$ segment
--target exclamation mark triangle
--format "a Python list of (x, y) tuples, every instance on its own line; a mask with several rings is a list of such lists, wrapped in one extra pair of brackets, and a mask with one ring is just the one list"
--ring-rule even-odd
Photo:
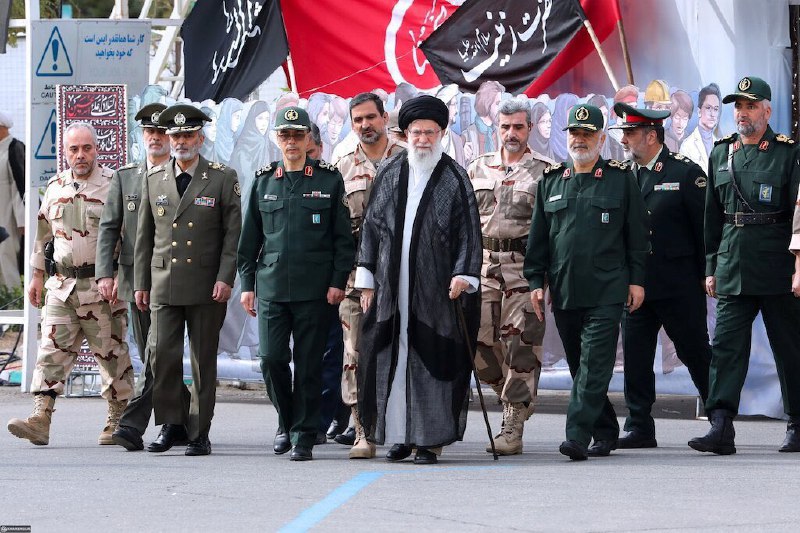
[(57, 131), (56, 112), (54, 109), (51, 113), (37, 147), (34, 157), (41, 160), (56, 160), (56, 137)]
[(40, 77), (57, 76), (73, 76), (73, 70), (67, 50), (57, 25), (53, 29), (44, 50), (36, 71), (36, 75)]

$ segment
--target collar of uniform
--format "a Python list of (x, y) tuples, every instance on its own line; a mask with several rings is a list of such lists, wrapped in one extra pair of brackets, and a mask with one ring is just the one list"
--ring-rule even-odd
[[(354, 165), (360, 165), (369, 159), (363, 149), (361, 142), (358, 142), (354, 154)], [(398, 142), (391, 138), (387, 137), (388, 141), (387, 145), (381, 157), (381, 161), (385, 160), (392, 151), (395, 146), (398, 145)]]
[(177, 159), (173, 159), (173, 168), (176, 176), (184, 172), (188, 173), (192, 178), (198, 167), (200, 162), (199, 156), (196, 161), (186, 170), (181, 170), (177, 163)]
[(656, 163), (662, 156), (663, 155), (665, 155), (666, 147), (665, 145), (662, 145), (662, 148), (644, 167), (652, 171), (652, 170)]
[(89, 176), (86, 182), (96, 185), (100, 186), (104, 185), (104, 181), (106, 181), (104, 177), (104, 168), (96, 162), (95, 166), (92, 172)]
[[(502, 153), (503, 147), (499, 151), (493, 152), (489, 155), (489, 161), (487, 162), (488, 166), (495, 168), (505, 168), (502, 157)], [(525, 150), (521, 158), (515, 165), (520, 166), (526, 162), (533, 158), (533, 154), (527, 144)]]

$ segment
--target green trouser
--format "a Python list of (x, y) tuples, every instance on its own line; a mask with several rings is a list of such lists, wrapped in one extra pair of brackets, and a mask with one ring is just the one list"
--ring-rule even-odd
[(614, 409), (607, 396), (608, 386), (613, 374), (620, 321), (623, 309), (623, 303), (595, 307), (572, 310), (554, 310), (555, 322), (564, 347), (573, 382), (566, 424), (566, 438), (588, 446), (593, 438), (597, 441), (618, 439), (619, 426)]
[[(279, 426), (289, 431), (292, 445), (313, 448), (321, 416), (322, 374), (322, 363), (328, 331), (328, 303), (324, 300), (316, 300), (296, 302), (278, 302), (259, 299), (258, 306), (261, 367), (268, 394), (279, 415)], [(290, 333), (293, 339), (293, 351), (289, 345)], [(294, 380), (290, 366), (293, 361)]]
[(790, 293), (778, 295), (752, 296), (720, 296), (717, 305), (717, 320), (711, 360), (709, 397), (706, 403), (706, 410), (725, 409), (738, 414), (741, 391), (744, 384), (749, 364), (752, 324), (760, 310), (762, 315), (770, 345), (773, 352), (782, 393), (784, 410), (789, 416), (800, 416), (800, 301)]

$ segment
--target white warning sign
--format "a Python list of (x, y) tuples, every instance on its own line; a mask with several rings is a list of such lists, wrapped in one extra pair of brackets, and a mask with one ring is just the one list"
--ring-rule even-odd
[(54, 108), (51, 113), (43, 129), (34, 155), (35, 159), (46, 160), (56, 160), (57, 148), (57, 127), (56, 112)]

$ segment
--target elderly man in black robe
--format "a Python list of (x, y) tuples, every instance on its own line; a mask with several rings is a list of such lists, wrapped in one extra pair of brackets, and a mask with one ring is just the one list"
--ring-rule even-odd
[[(442, 151), (441, 139), (448, 122), (448, 108), (439, 99), (422, 95), (404, 103), (399, 113), (399, 126), (408, 137), (408, 151), (385, 162), (377, 176), (363, 223), (355, 286), (362, 289), (363, 322), (360, 349), (362, 360), (358, 369), (359, 413), (369, 442), (394, 444), (385, 457), (389, 461), (402, 461), (416, 449), (415, 464), (435, 464), (443, 446), (462, 439), (466, 424), (472, 353), (476, 341), (480, 308), (479, 278), (482, 258), (480, 223), (475, 197), (466, 171)], [(461, 328), (460, 313), (464, 311), (466, 331)]]

